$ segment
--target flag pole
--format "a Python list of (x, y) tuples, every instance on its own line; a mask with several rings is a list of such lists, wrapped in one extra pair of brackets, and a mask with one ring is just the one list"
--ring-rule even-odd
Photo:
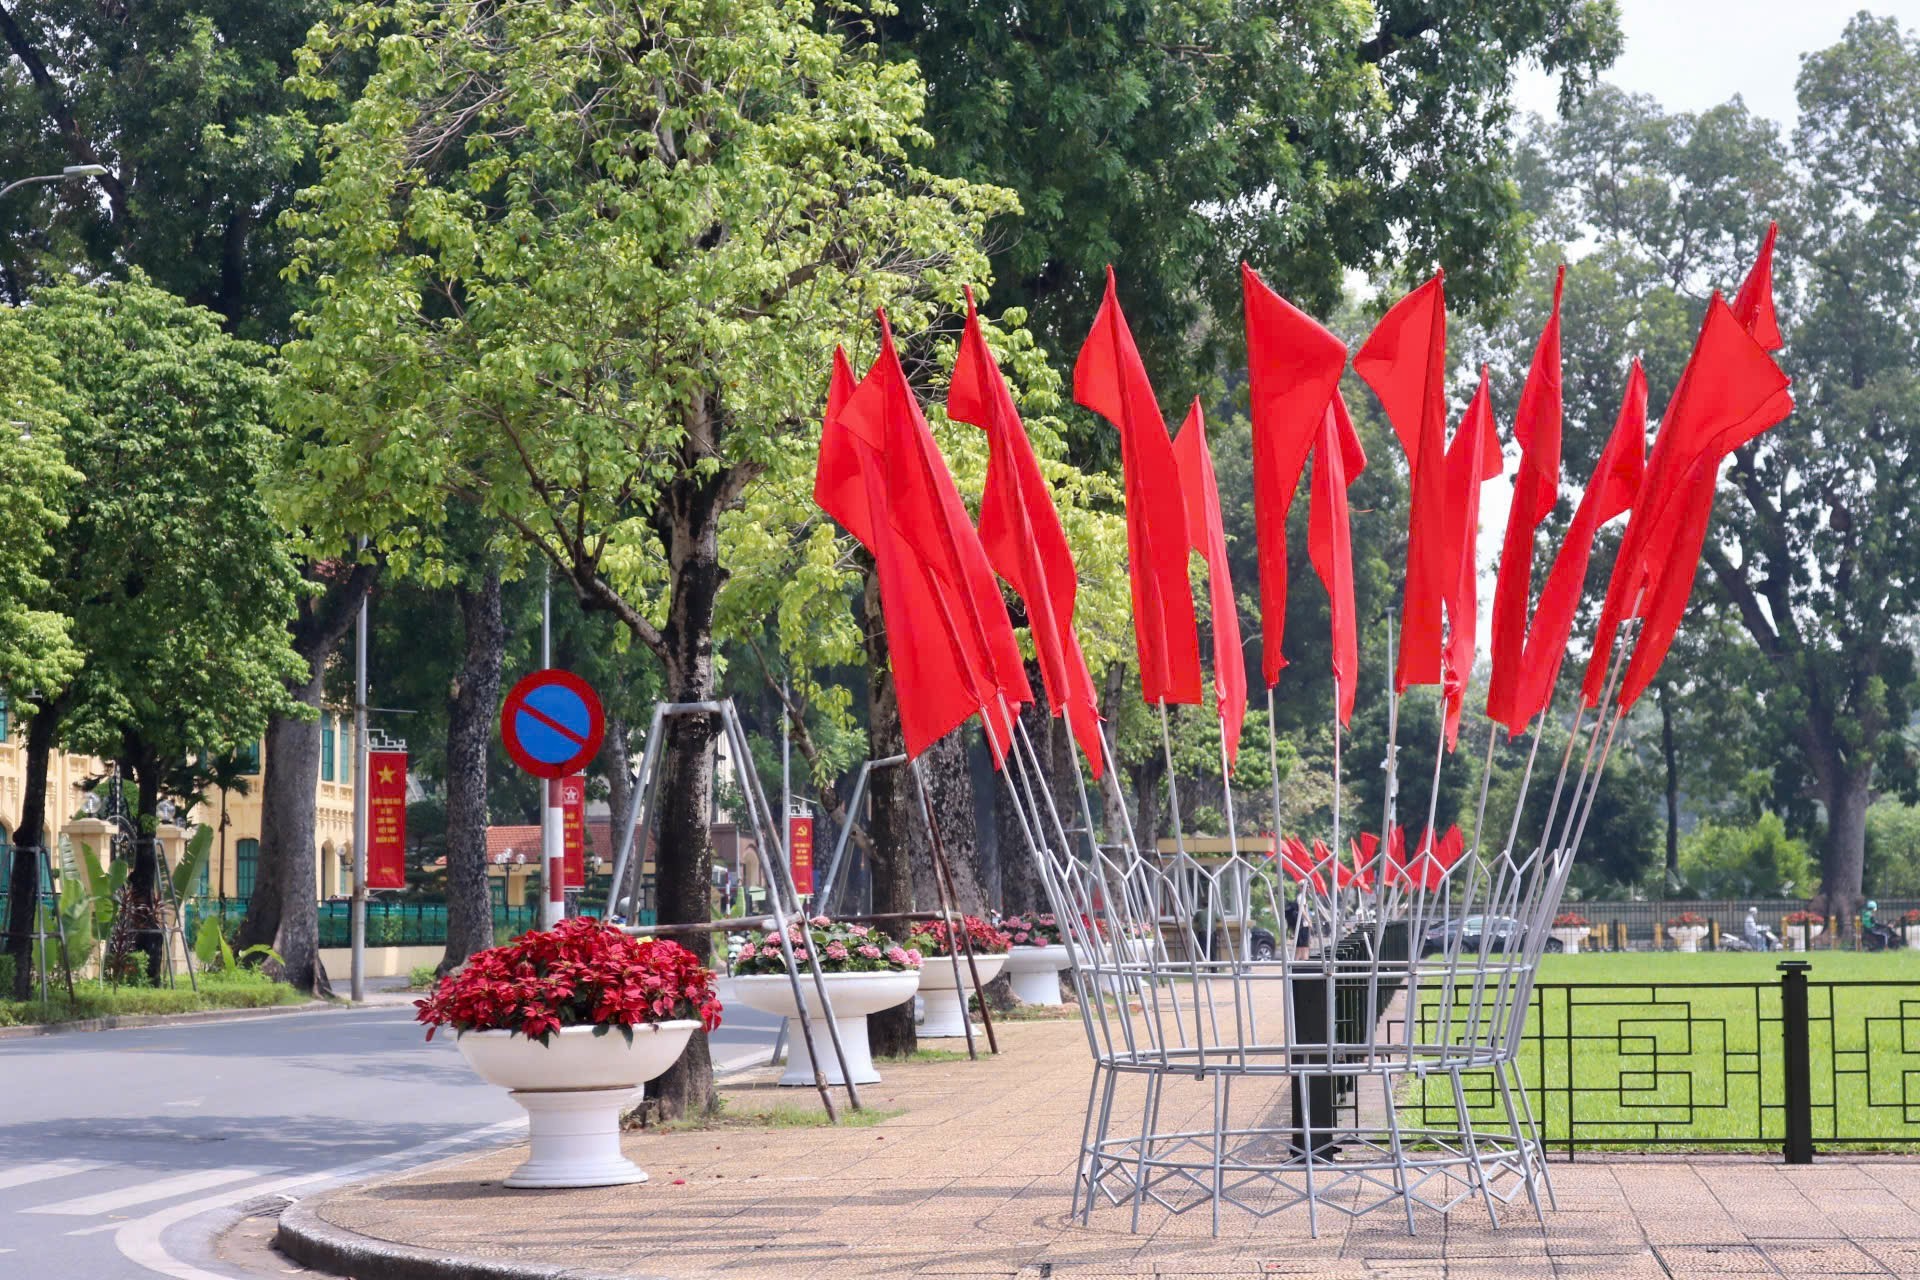
[(1177, 776), (1171, 747), (1170, 720), (1166, 702), (1163, 697), (1158, 703), (1162, 731), (1164, 756), (1166, 763), (1171, 820), (1177, 852), (1184, 856), (1186, 852), (1177, 791)]
[(1272, 797), (1273, 853), (1277, 859), (1281, 834), (1281, 802), (1280, 785), (1277, 761), (1277, 723), (1275, 711), (1274, 686), (1270, 683), (1267, 687), (1267, 707), (1269, 719), (1269, 766)]

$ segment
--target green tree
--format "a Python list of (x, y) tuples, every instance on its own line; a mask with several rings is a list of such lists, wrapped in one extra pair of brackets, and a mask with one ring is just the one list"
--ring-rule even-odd
[(1565, 96), (1576, 95), (1617, 56), (1622, 39), (1613, 0), (1252, 0), (1051, 0), (1013, 7), (960, 0), (900, 0), (857, 7), (871, 14), (872, 38), (895, 57), (915, 59), (927, 77), (929, 152), (949, 172), (1015, 189), (1024, 211), (999, 239), (993, 265), (1008, 302), (1028, 308), (1041, 341), (1066, 367), (1098, 302), (1104, 264), (1120, 264), (1133, 328), (1175, 404), (1199, 389), (1240, 335), (1240, 298), (1232, 263), (1247, 259), (1301, 304), (1328, 310), (1341, 296), (1344, 269), (1376, 273), (1408, 263), (1445, 265), (1452, 299), (1473, 304), (1504, 296), (1521, 261), (1523, 222), (1510, 173), (1513, 72), (1524, 62), (1561, 74)]
[(1679, 868), (1689, 888), (1706, 898), (1768, 897), (1803, 892), (1810, 887), (1814, 871), (1805, 842), (1789, 836), (1779, 815), (1767, 813), (1748, 826), (1733, 826), (1710, 822), (1701, 824), (1682, 841)]
[[(713, 619), (727, 576), (718, 554), (722, 528), (756, 482), (806, 485), (832, 347), (885, 302), (909, 335), (987, 268), (978, 247), (988, 218), (1013, 206), (1005, 193), (931, 175), (908, 161), (922, 97), (916, 74), (807, 27), (813, 6), (788, 0), (554, 6), (521, 1), (360, 6), (315, 33), (302, 57), (304, 91), (332, 95), (324, 60), (378, 42), (381, 67), (322, 143), (322, 177), (297, 212), (301, 271), (321, 295), (286, 354), (292, 392), (283, 402), (330, 508), (394, 552), (430, 559), (444, 550), (436, 518), (451, 496), (514, 528), (582, 599), (612, 614), (662, 665), (667, 698), (700, 702), (716, 695)], [(667, 734), (662, 761), (658, 900), (663, 921), (707, 919), (712, 719), (681, 716)], [(710, 1106), (712, 1074), (700, 1037), (659, 1089), (668, 1113)]]
[[(283, 538), (260, 498), (260, 478), (268, 456), (265, 351), (223, 333), (213, 313), (186, 305), (137, 276), (126, 283), (44, 289), (17, 318), (59, 356), (59, 382), (71, 392), (61, 436), (67, 460), (85, 477), (66, 492), (67, 524), (43, 573), (57, 608), (68, 617), (84, 664), (65, 684), (37, 688), (29, 751), (50, 751), (54, 743), (120, 760), (137, 785), (139, 841), (129, 881), (136, 920), (156, 902), (156, 807), (176, 764), (206, 744), (252, 741), (284, 700), (282, 684), (298, 661), (288, 650), (286, 626), (294, 607), (297, 581)], [(28, 926), (33, 897), (14, 895), (11, 908), (16, 936)], [(147, 939), (150, 968), (158, 965), (156, 935)]]
[[(1593, 244), (1569, 279), (1570, 398), (1585, 362), (1615, 403), (1627, 342), (1646, 346), (1658, 413), (1708, 289), (1736, 284), (1769, 215), (1781, 216), (1782, 364), (1795, 381), (1797, 409), (1787, 423), (1739, 452), (1724, 478), (1695, 605), (1745, 632), (1745, 645), (1705, 650), (1667, 673), (1684, 701), (1698, 684), (1745, 672), (1758, 694), (1750, 705), (1771, 745), (1772, 804), (1808, 831), (1821, 824), (1821, 889), (1831, 911), (1849, 913), (1861, 895), (1867, 808), (1878, 789), (1910, 790), (1915, 776), (1906, 737), (1916, 679), (1910, 629), (1920, 603), (1908, 502), (1920, 392), (1913, 365), (1920, 332), (1912, 302), (1920, 266), (1920, 40), (1890, 21), (1854, 18), (1838, 45), (1808, 57), (1798, 87), (1804, 117), (1790, 147), (1737, 100), (1699, 115), (1662, 113), (1651, 101), (1606, 90), (1539, 140), (1532, 173), (1551, 235)], [(1686, 300), (1685, 323), (1660, 322), (1642, 300), (1675, 290)], [(1577, 327), (1573, 298), (1592, 296), (1600, 313), (1633, 321)], [(1756, 664), (1737, 656), (1750, 644)]]

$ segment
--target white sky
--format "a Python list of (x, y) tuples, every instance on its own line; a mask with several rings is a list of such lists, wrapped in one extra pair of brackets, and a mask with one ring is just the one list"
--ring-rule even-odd
[[(1863, 8), (1879, 16), (1893, 16), (1909, 29), (1920, 28), (1919, 0), (1619, 0), (1626, 43), (1620, 57), (1602, 79), (1633, 92), (1651, 94), (1669, 111), (1700, 111), (1740, 95), (1751, 109), (1770, 118), (1790, 133), (1797, 115), (1795, 84), (1803, 55), (1836, 44), (1848, 20)], [(1514, 462), (1509, 458), (1505, 480), (1483, 488), (1478, 556), (1482, 573), (1478, 598), (1483, 652), (1492, 603), (1492, 574), (1497, 563), (1510, 500)], [(1516, 106), (1548, 117), (1557, 114), (1558, 79), (1529, 67), (1517, 78)], [(1510, 437), (1512, 404), (1495, 406), (1504, 439)], [(1563, 476), (1563, 485), (1584, 483), (1584, 476)]]

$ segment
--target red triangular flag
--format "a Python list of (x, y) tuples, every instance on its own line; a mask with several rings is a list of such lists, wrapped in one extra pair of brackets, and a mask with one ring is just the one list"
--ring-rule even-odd
[(974, 671), (986, 678), (974, 689), (997, 761), (1008, 747), (1009, 715), (1032, 698), (1006, 609), (991, 568), (898, 359), (884, 312), (880, 313), (882, 349), (873, 369), (843, 407), (838, 420), (867, 439), (881, 438), (890, 526), (943, 587), (938, 597), (952, 615), (951, 623)]
[(1078, 583), (1072, 556), (1048, 486), (1008, 388), (981, 330), (971, 291), (966, 291), (968, 315), (948, 392), (948, 418), (982, 427), (989, 437), (989, 462), (981, 501), (978, 533), (990, 563), (1023, 600), (1048, 700), (1054, 715), (1064, 715), (1097, 780), (1103, 775), (1104, 761), (1094, 686), (1073, 627)]
[(1143, 696), (1148, 703), (1199, 704), (1203, 699), (1197, 626), (1188, 575), (1187, 524), (1171, 442), (1149, 380), (1118, 302), (1112, 267), (1108, 267), (1106, 294), (1075, 365), (1075, 402), (1106, 418), (1120, 433), (1128, 535), (1129, 573)]
[(857, 386), (843, 348), (836, 346), (816, 470), (814, 502), (864, 546), (872, 548), (874, 541), (857, 437), (836, 419)]
[(1773, 297), (1773, 260), (1778, 228), (1777, 222), (1770, 221), (1755, 261), (1736, 296), (1731, 308), (1736, 318), (1768, 352), (1779, 350), (1785, 343), (1778, 326)]
[(1446, 597), (1447, 636), (1444, 686), (1447, 703), (1445, 722), (1448, 749), (1456, 747), (1460, 715), (1475, 656), (1477, 628), (1477, 548), (1481, 487), (1486, 481), (1501, 475), (1502, 457), (1491, 407), (1489, 374), (1483, 365), (1480, 383), (1447, 452), (1447, 553), (1452, 585)]
[(1526, 648), (1535, 533), (1558, 501), (1563, 419), (1560, 339), (1560, 309), (1566, 268), (1562, 264), (1557, 273), (1550, 313), (1538, 342), (1515, 417), (1514, 435), (1522, 450), (1499, 563), (1490, 634), (1491, 669), (1486, 714), (1516, 735), (1523, 731), (1528, 719), (1518, 715), (1518, 694)]
[(1411, 494), (1407, 567), (1395, 685), (1401, 692), (1413, 684), (1438, 684), (1442, 677), (1443, 602), (1453, 585), (1446, 551), (1445, 382), (1445, 339), (1444, 275), (1439, 273), (1393, 306), (1382, 318), (1354, 359), (1354, 370), (1378, 395), (1408, 458)]
[(1346, 362), (1346, 347), (1332, 333), (1271, 290), (1249, 266), (1241, 264), (1249, 373), (1253, 460), (1254, 503), (1260, 583), (1263, 669), (1264, 682), (1271, 688), (1286, 663), (1282, 647), (1287, 597), (1286, 519), (1310, 448), (1318, 435)]
[(1520, 680), (1507, 724), (1516, 733), (1547, 706), (1563, 660), (1587, 572), (1594, 540), (1599, 527), (1632, 507), (1645, 471), (1647, 407), (1647, 383), (1639, 360), (1635, 357), (1613, 431), (1605, 445), (1541, 592), (1527, 638)]
[(1326, 409), (1313, 457), (1309, 517), (1309, 558), (1329, 595), (1332, 645), (1332, 670), (1336, 692), (1336, 709), (1342, 726), (1350, 724), (1357, 693), (1359, 660), (1347, 490), (1368, 463), (1342, 396), (1336, 392)]
[(1217, 706), (1229, 768), (1235, 760), (1248, 699), (1244, 657), (1217, 488), (1200, 402), (1196, 396), (1173, 447), (1185, 506), (1190, 547), (1200, 552), (1208, 566)]

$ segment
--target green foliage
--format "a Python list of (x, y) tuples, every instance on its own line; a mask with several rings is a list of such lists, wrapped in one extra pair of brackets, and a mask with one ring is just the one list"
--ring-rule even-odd
[(208, 863), (215, 833), (212, 825), (202, 824), (187, 841), (180, 861), (172, 870), (173, 901), (182, 903), (194, 895), (202, 873)]
[[(81, 657), (71, 641), (69, 620), (53, 605), (47, 573), (54, 543), (67, 524), (67, 496), (81, 475), (65, 462), (61, 441), (66, 397), (59, 387), (60, 363), (55, 349), (30, 331), (16, 310), (0, 309), (0, 474), (8, 478), (0, 490), (0, 689), (27, 691), (61, 687), (72, 677)], [(30, 710), (24, 703), (16, 703), (19, 714)]]
[(1805, 841), (1789, 836), (1780, 817), (1769, 812), (1745, 827), (1705, 822), (1681, 839), (1680, 870), (1688, 888), (1702, 896), (1713, 899), (1805, 895), (1812, 889), (1816, 872)]
[(877, 42), (894, 57), (916, 59), (928, 79), (928, 152), (951, 172), (1015, 189), (1024, 212), (999, 240), (993, 266), (1008, 301), (1031, 312), (1036, 331), (1065, 368), (1095, 310), (1104, 264), (1117, 263), (1134, 330), (1173, 404), (1202, 389), (1241, 331), (1235, 261), (1248, 260), (1302, 304), (1326, 310), (1341, 293), (1343, 270), (1425, 272), (1444, 264), (1452, 298), (1469, 304), (1503, 296), (1521, 259), (1519, 201), (1509, 174), (1513, 68), (1531, 62), (1557, 73), (1575, 93), (1616, 57), (1621, 43), (1616, 6), (1603, 0), (1251, 0), (1087, 0), (1014, 7), (957, 0), (867, 4)]
[(273, 981), (256, 970), (243, 969), (199, 975), (197, 993), (183, 976), (175, 987), (155, 987), (125, 983), (116, 986), (93, 980), (76, 980), (73, 1000), (68, 1001), (64, 980), (49, 983), (50, 1008), (43, 1007), (37, 998), (26, 1001), (0, 1000), (0, 1027), (112, 1017), (185, 1013), (205, 1010), (259, 1008), (302, 1003), (307, 997), (285, 984)]
[(1904, 804), (1886, 797), (1868, 810), (1865, 882), (1866, 892), (1884, 897), (1903, 896), (1920, 896), (1920, 807)]

